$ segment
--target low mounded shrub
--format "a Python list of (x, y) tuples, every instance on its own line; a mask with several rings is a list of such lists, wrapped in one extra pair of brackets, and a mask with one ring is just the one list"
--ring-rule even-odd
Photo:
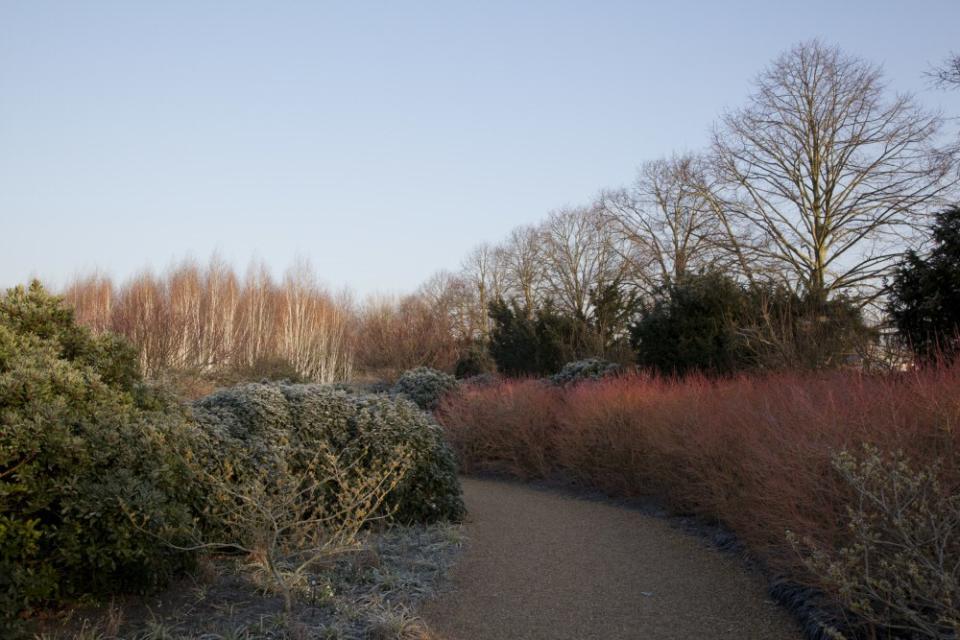
[(587, 380), (598, 380), (608, 376), (617, 374), (622, 371), (622, 367), (618, 364), (597, 358), (587, 358), (587, 359), (566, 363), (561, 370), (550, 378), (551, 382), (557, 385), (563, 386), (575, 384)]
[(423, 410), (430, 411), (436, 408), (442, 398), (457, 387), (457, 380), (453, 376), (437, 370), (426, 367), (419, 367), (403, 373), (396, 382), (392, 389), (392, 393), (402, 395), (407, 397)]
[(258, 476), (266, 468), (286, 468), (295, 474), (314, 457), (319, 442), (329, 447), (346, 465), (364, 468), (385, 465), (398, 449), (404, 449), (410, 455), (410, 468), (404, 479), (387, 498), (385, 506), (395, 520), (406, 523), (461, 519), (464, 510), (453, 453), (442, 437), (441, 429), (430, 416), (406, 399), (359, 393), (350, 393), (323, 385), (274, 383), (270, 384), (247, 384), (219, 391), (195, 403), (193, 409), (194, 419), (207, 438), (213, 473), (222, 474), (240, 484)]
[[(179, 452), (190, 447), (190, 429), (177, 405), (141, 384), (135, 352), (124, 342), (112, 336), (96, 336), (74, 323), (72, 312), (35, 282), (28, 288), (16, 287), (0, 299), (0, 629), (22, 612), (46, 600), (155, 585), (189, 562), (191, 557), (156, 542), (158, 534), (172, 538), (190, 522), (194, 488), (188, 468), (180, 462)], [(145, 529), (132, 525), (131, 516), (149, 523)]]

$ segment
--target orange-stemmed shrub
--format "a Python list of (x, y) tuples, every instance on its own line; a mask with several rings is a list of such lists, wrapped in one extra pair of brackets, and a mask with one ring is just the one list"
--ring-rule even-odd
[[(443, 402), (437, 413), (467, 473), (494, 470), (530, 479), (561, 475), (614, 495), (630, 497), (656, 496), (679, 512), (699, 515), (727, 527), (773, 571), (798, 583), (836, 592), (840, 606), (850, 609), (836, 585), (814, 571), (803, 550), (818, 549), (829, 553), (853, 546), (857, 533), (854, 529), (862, 489), (837, 469), (838, 453), (862, 454), (865, 445), (884, 454), (900, 453), (918, 469), (939, 461), (937, 490), (955, 502), (960, 499), (960, 366), (879, 376), (849, 371), (822, 373), (788, 373), (718, 380), (696, 376), (673, 380), (635, 374), (557, 389), (537, 380), (506, 381), (496, 386), (465, 387)], [(947, 550), (960, 548), (956, 527), (944, 544)], [(942, 528), (950, 529), (950, 514), (931, 514)], [(943, 576), (947, 588), (958, 572)], [(955, 605), (960, 593), (951, 596)]]

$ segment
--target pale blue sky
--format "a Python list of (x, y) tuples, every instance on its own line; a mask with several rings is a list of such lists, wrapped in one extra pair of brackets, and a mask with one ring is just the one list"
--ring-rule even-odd
[(58, 285), (77, 272), (98, 267), (122, 278), (147, 265), (161, 268), (188, 254), (205, 260), (214, 251), (242, 266), (256, 255), (280, 271), (298, 256), (307, 257), (328, 283), (366, 292), (411, 290), (438, 268), (456, 268), (465, 252), (480, 240), (496, 241), (515, 225), (538, 221), (552, 208), (588, 202), (600, 188), (627, 184), (639, 163), (678, 150), (696, 150), (705, 143), (711, 124), (724, 109), (741, 105), (758, 70), (790, 45), (816, 36), (884, 66), (892, 88), (916, 92), (922, 104), (960, 116), (960, 95), (930, 90), (922, 73), (960, 45), (960, 0), (573, 2), (60, 2), (0, 0), (0, 286), (38, 275)]

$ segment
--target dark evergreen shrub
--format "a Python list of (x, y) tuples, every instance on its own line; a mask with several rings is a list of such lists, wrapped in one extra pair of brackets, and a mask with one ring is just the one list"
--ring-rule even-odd
[(663, 287), (654, 302), (643, 311), (640, 320), (631, 327), (631, 341), (636, 352), (638, 364), (668, 375), (699, 371), (722, 374), (727, 374), (750, 365), (752, 361), (737, 328), (742, 325), (749, 303), (747, 292), (739, 283), (719, 272), (688, 276), (678, 283), (670, 283)]
[(960, 206), (955, 206), (938, 214), (932, 233), (934, 244), (930, 252), (922, 256), (913, 251), (909, 252), (899, 266), (893, 279), (888, 309), (902, 339), (922, 359), (955, 358), (960, 349)]
[(861, 308), (855, 301), (840, 295), (827, 299), (817, 295), (803, 294), (772, 284), (744, 285), (722, 273), (708, 272), (688, 275), (661, 288), (654, 302), (646, 308), (631, 329), (631, 340), (637, 355), (637, 364), (667, 375), (682, 375), (694, 371), (717, 375), (726, 375), (752, 369), (781, 370), (815, 370), (841, 367), (868, 354), (877, 337), (877, 330), (865, 324)]
[(496, 363), (491, 356), (484, 344), (472, 344), (458, 359), (456, 363), (454, 372), (457, 379), (465, 379), (487, 374), (492, 374), (496, 373)]
[(501, 299), (490, 303), (489, 314), (493, 324), (490, 337), (489, 351), (499, 371), (508, 376), (539, 376), (550, 375), (559, 371), (563, 363), (572, 360), (585, 350), (584, 335), (588, 328), (583, 320), (559, 313), (549, 303), (536, 310), (519, 307), (515, 302), (509, 304)]

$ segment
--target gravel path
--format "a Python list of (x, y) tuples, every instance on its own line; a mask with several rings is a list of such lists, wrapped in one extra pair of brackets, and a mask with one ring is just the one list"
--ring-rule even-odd
[(422, 617), (444, 640), (703, 639), (800, 640), (800, 632), (787, 614), (767, 598), (761, 579), (745, 570), (735, 558), (707, 548), (704, 542), (672, 527), (667, 521), (615, 505), (572, 497), (507, 481), (468, 479), (462, 481), (470, 516), (465, 528), (467, 547), (452, 575), (452, 587), (422, 608)]

